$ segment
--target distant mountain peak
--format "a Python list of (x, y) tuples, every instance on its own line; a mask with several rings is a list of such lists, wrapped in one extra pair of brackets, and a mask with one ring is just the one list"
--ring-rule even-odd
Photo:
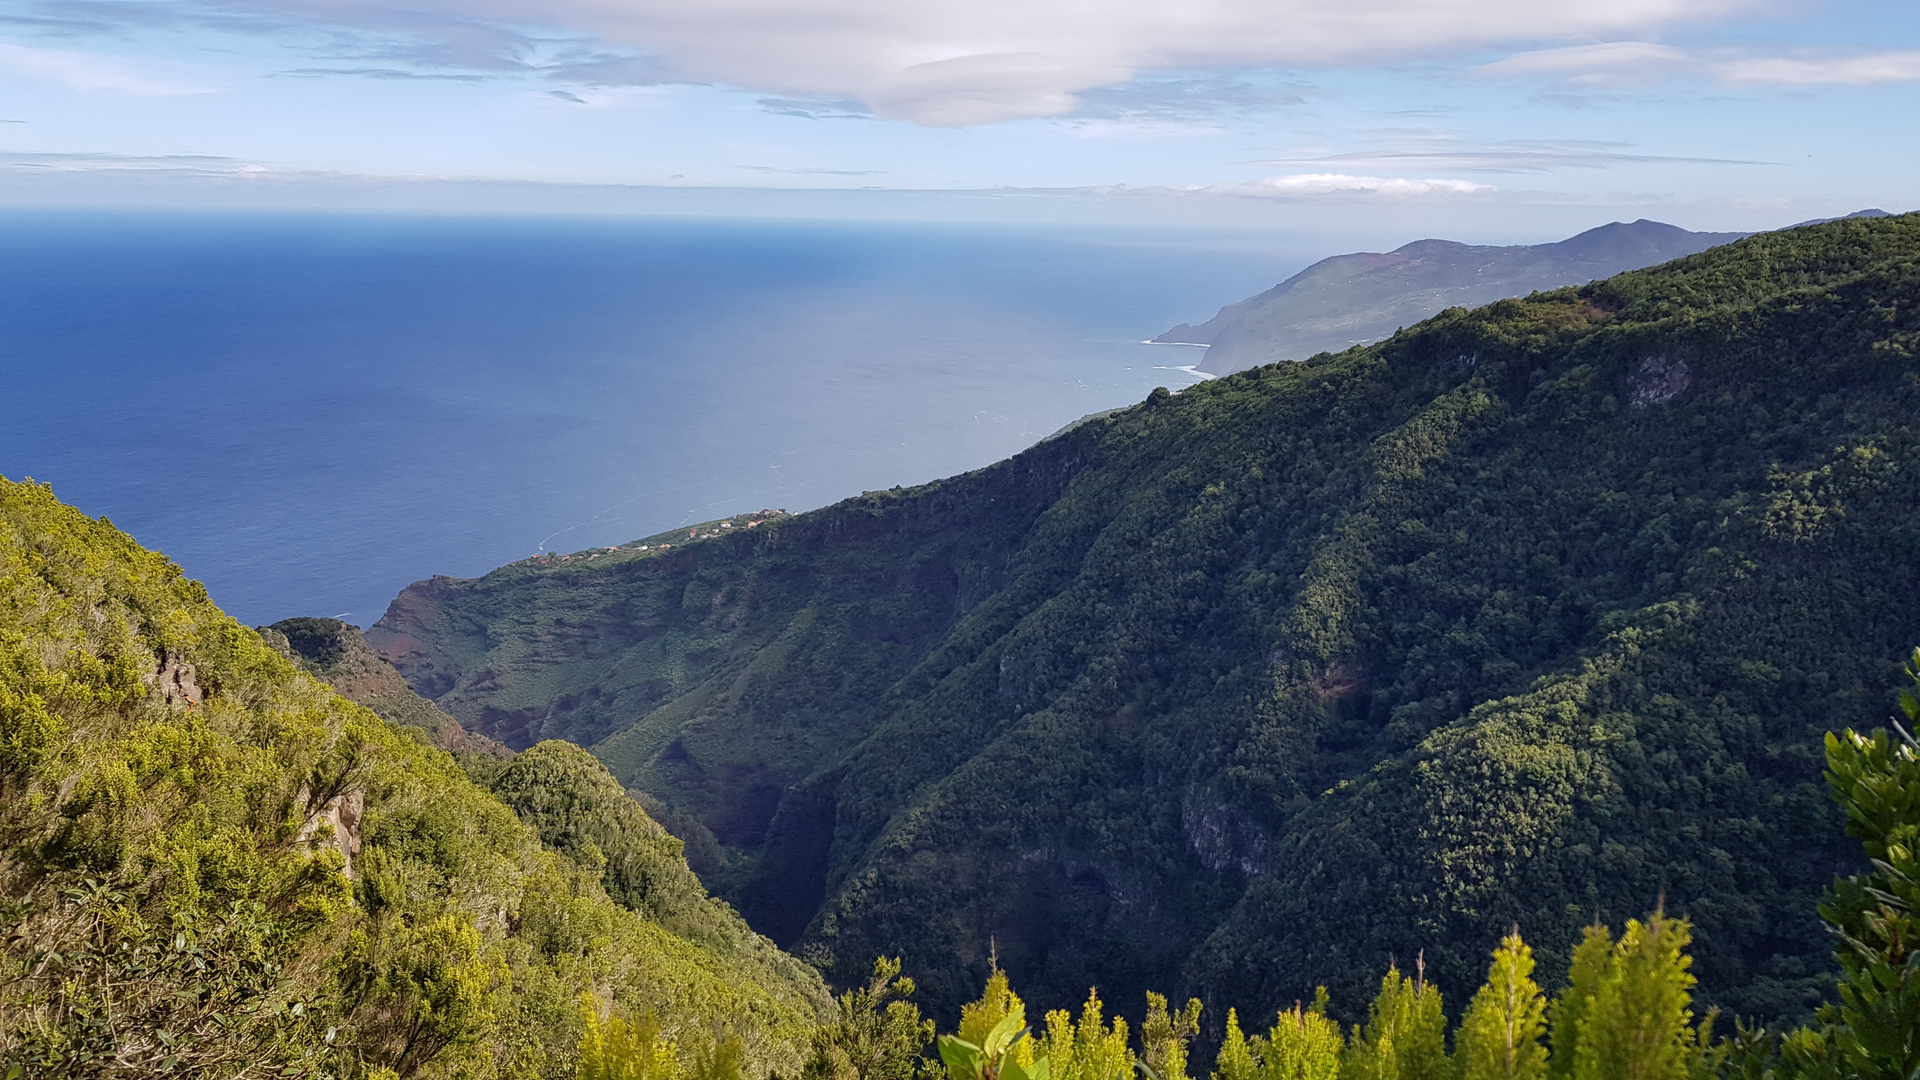
[(1558, 242), (1536, 245), (1474, 245), (1438, 238), (1416, 240), (1386, 253), (1355, 253), (1323, 259), (1266, 292), (1220, 309), (1215, 317), (1197, 326), (1182, 324), (1153, 339), (1158, 343), (1208, 346), (1198, 370), (1220, 375), (1266, 363), (1304, 359), (1318, 352), (1335, 352), (1381, 339), (1452, 306), (1475, 306), (1499, 299), (1588, 281), (1669, 261), (1748, 235), (1743, 233), (1697, 233), (1645, 218), (1630, 222), (1610, 222)]
[(1797, 223), (1787, 228), (1797, 228), (1842, 220), (1891, 217), (1896, 215), (1879, 208), (1871, 208), (1861, 210), (1842, 216), (1811, 219)]

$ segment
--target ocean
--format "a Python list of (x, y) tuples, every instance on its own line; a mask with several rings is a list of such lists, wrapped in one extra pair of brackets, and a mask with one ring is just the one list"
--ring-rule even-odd
[(254, 625), (296, 615), (332, 615), (366, 626), (405, 584), (437, 573), (468, 577), (537, 552), (615, 544), (688, 523), (765, 508), (803, 511), (867, 490), (924, 482), (998, 461), (1084, 414), (1136, 402), (1157, 386), (1190, 386), (1195, 352), (1141, 341), (1278, 282), (1326, 251), (1296, 250), (1285, 238), (1220, 233), (671, 219), (472, 219), (389, 216), (9, 213), (0, 226), (0, 475), (49, 482), (58, 496), (167, 553), (235, 616)]

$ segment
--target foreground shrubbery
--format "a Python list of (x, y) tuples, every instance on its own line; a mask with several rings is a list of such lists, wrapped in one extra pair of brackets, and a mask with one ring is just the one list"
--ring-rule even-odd
[(163, 556), (58, 502), (46, 488), (0, 480), (0, 1002), (0, 1054), (7, 1077), (572, 1077), (584, 1027), (578, 997), (587, 988), (621, 1012), (645, 1017), (688, 1054), (754, 1075), (799, 1068), (805, 1037), (830, 1003), (816, 974), (774, 949), (704, 895), (667, 839), (584, 752), (557, 746), (492, 765), (483, 787), (445, 753), (336, 694), (221, 612)]
[[(1551, 1002), (1532, 978), (1533, 953), (1515, 932), (1494, 953), (1487, 980), (1450, 1034), (1441, 993), (1418, 969), (1411, 977), (1395, 968), (1388, 970), (1364, 1020), (1346, 1032), (1327, 1013), (1327, 995), (1280, 1012), (1269, 1030), (1248, 1036), (1230, 1009), (1211, 1080), (1688, 1080), (1715, 1076), (1735, 1045), (1712, 1039), (1713, 1014), (1697, 1019), (1691, 1010), (1687, 922), (1657, 912), (1644, 921), (1630, 921), (1617, 941), (1605, 927), (1593, 927), (1573, 958), (1570, 985)], [(981, 1000), (966, 1008), (958, 1033), (939, 1037), (939, 1051), (951, 1080), (1125, 1080), (1137, 1071), (1153, 1080), (1188, 1080), (1187, 1046), (1198, 1030), (1199, 1001), (1172, 1012), (1163, 996), (1150, 995), (1136, 1055), (1125, 1019), (1103, 1020), (1104, 1004), (1092, 993), (1077, 1021), (1065, 1010), (1050, 1011), (1039, 1034), (1028, 1029), (1024, 1004), (996, 970)], [(925, 1068), (919, 1050), (934, 1039), (913, 1008), (891, 1001), (891, 1015), (880, 1021), (870, 990), (842, 997), (840, 1020), (816, 1037), (808, 1074), (845, 1080), (904, 1080)], [(873, 985), (882, 987), (897, 971), (897, 962), (881, 961)], [(887, 1052), (848, 1056), (840, 1050), (848, 1042)], [(885, 1032), (884, 1038), (860, 1037), (853, 1032)]]

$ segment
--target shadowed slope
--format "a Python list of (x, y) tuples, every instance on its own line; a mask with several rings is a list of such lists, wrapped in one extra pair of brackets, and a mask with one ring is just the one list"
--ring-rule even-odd
[(1090, 983), (1115, 1000), (1179, 982), (1252, 1014), (1332, 986), (1337, 1000), (1361, 1000), (1367, 975), (1422, 950), (1443, 986), (1470, 986), (1487, 949), (1516, 922), (1545, 955), (1563, 955), (1590, 921), (1646, 911), (1661, 895), (1698, 927), (1698, 972), (1708, 999), (1748, 1016), (1793, 1015), (1817, 997), (1831, 967), (1813, 903), (1847, 852), (1819, 787), (1818, 733), (1883, 715), (1898, 660), (1920, 635), (1910, 596), (1920, 580), (1919, 216), (1768, 233), (1650, 270), (1472, 311), (1454, 309), (1374, 347), (1234, 375), (1087, 422), (1002, 464), (914, 489), (880, 492), (740, 534), (583, 565), (514, 564), (478, 580), (435, 579), (407, 590), (368, 636), (466, 724), (509, 740), (559, 736), (590, 745), (623, 781), (660, 801), (714, 882), (757, 926), (856, 977), (875, 954), (901, 953), (937, 1006), (951, 1010), (978, 985), (994, 938), (1003, 964), (1046, 1006), (1077, 1001)]

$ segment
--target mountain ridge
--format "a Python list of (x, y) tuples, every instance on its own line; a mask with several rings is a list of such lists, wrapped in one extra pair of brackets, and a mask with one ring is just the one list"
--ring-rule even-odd
[(937, 1011), (956, 1008), (979, 986), (995, 941), (1001, 963), (1048, 1005), (1182, 985), (1210, 1002), (1266, 1009), (1309, 995), (1318, 981), (1351, 1000), (1390, 958), (1421, 954), (1444, 986), (1471, 985), (1487, 947), (1513, 925), (1560, 957), (1594, 919), (1645, 910), (1661, 896), (1699, 928), (1697, 967), (1706, 1001), (1750, 1017), (1800, 1016), (1832, 982), (1813, 903), (1835, 871), (1853, 866), (1820, 788), (1817, 733), (1881, 715), (1920, 620), (1901, 599), (1919, 584), (1920, 215), (1765, 233), (1647, 270), (1432, 318), (1379, 344), (1233, 374), (1084, 423), (985, 470), (856, 499), (642, 560), (505, 567), (477, 580), (436, 579), (405, 591), (368, 638), (463, 724), (511, 742), (563, 737), (591, 747), (620, 780), (670, 808), (711, 885), (760, 929), (850, 981), (876, 955), (903, 955)]
[(1312, 354), (1370, 343), (1452, 306), (1475, 306), (1502, 298), (1586, 282), (1677, 258), (1749, 235), (1744, 233), (1696, 233), (1642, 218), (1632, 223), (1613, 222), (1561, 241), (1535, 245), (1488, 246), (1433, 239), (1417, 240), (1386, 253), (1357, 253), (1323, 258), (1270, 290), (1224, 307), (1212, 319), (1197, 325), (1182, 324), (1153, 339), (1155, 343), (1207, 346), (1197, 369), (1217, 376), (1269, 362), (1303, 359)]

